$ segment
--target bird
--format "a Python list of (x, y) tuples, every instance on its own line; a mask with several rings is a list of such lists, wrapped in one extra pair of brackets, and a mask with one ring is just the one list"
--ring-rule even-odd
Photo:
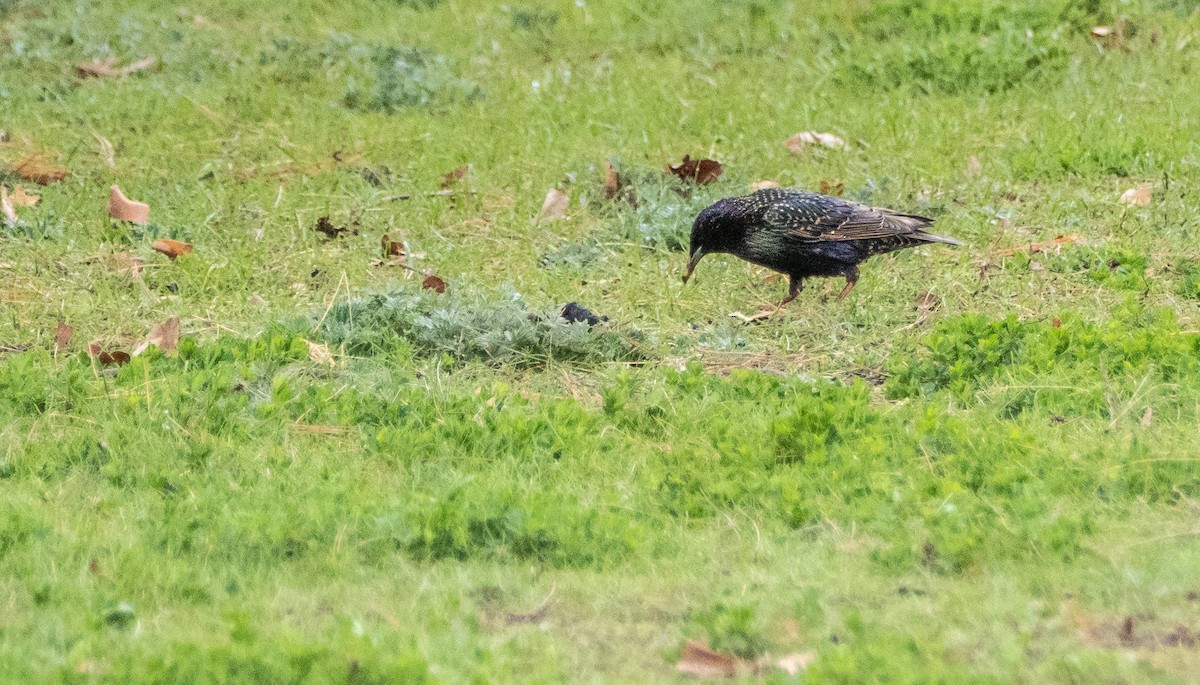
[(924, 231), (935, 222), (927, 217), (874, 207), (842, 198), (792, 188), (767, 188), (748, 195), (721, 199), (700, 212), (693, 224), (690, 240), (689, 259), (682, 282), (687, 283), (701, 259), (708, 254), (727, 253), (786, 275), (790, 278), (788, 294), (774, 306), (781, 307), (795, 299), (802, 290), (804, 278), (843, 276), (847, 283), (836, 299), (843, 300), (857, 284), (859, 264), (871, 256), (928, 243), (940, 243), (962, 246), (962, 241)]

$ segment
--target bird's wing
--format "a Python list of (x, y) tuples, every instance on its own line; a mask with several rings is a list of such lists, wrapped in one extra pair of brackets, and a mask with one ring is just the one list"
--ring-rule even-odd
[(764, 222), (773, 227), (785, 230), (798, 240), (809, 242), (862, 240), (921, 234), (920, 229), (933, 224), (932, 220), (920, 216), (900, 214), (836, 198), (812, 197), (799, 202), (775, 202), (763, 217)]

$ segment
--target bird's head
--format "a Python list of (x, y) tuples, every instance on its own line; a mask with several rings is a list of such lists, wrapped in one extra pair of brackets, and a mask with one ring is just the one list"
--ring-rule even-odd
[(747, 222), (747, 209), (741, 198), (727, 198), (719, 201), (703, 210), (694, 221), (690, 240), (689, 259), (683, 281), (687, 282), (702, 257), (712, 253), (733, 252), (744, 238)]

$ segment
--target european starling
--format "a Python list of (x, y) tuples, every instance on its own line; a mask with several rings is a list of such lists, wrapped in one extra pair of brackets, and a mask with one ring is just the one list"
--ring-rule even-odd
[(803, 288), (803, 279), (812, 276), (844, 276), (847, 282), (837, 299), (842, 300), (855, 286), (858, 276), (858, 265), (870, 256), (930, 242), (963, 245), (957, 240), (923, 231), (934, 222), (929, 218), (873, 207), (843, 199), (800, 190), (773, 188), (758, 191), (749, 195), (723, 199), (703, 210), (695, 220), (691, 234), (690, 257), (683, 280), (685, 284), (702, 256), (713, 253), (727, 253), (790, 276), (789, 294), (776, 305), (781, 307), (795, 298)]

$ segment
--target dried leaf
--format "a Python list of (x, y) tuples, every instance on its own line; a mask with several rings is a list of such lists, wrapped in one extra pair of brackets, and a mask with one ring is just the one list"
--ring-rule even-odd
[(1142, 417), (1141, 422), (1141, 426), (1144, 428), (1148, 428), (1152, 425), (1153, 417), (1153, 411), (1151, 406), (1147, 406)]
[(794, 134), (785, 141), (786, 146), (793, 154), (803, 154), (808, 146), (819, 146), (833, 149), (848, 150), (849, 146), (842, 138), (834, 134), (814, 131), (806, 131)]
[(313, 362), (331, 367), (335, 366), (334, 358), (327, 345), (305, 340), (308, 348), (309, 357)]
[(611, 200), (618, 196), (620, 189), (620, 178), (611, 162), (605, 161), (604, 191), (606, 199)]
[(977, 156), (971, 156), (967, 162), (967, 171), (970, 176), (977, 176), (982, 170), (982, 166), (980, 161)]
[(705, 185), (714, 182), (723, 172), (723, 166), (715, 160), (708, 159), (692, 160), (689, 155), (685, 155), (681, 163), (677, 166), (667, 165), (666, 171), (685, 181), (693, 181), (700, 185)]
[(94, 132), (93, 134), (99, 145), (99, 153), (102, 160), (109, 169), (113, 171), (117, 170), (115, 159), (115, 149), (112, 143), (107, 139)]
[(178, 317), (171, 317), (164, 322), (153, 326), (145, 339), (133, 352), (133, 356), (138, 356), (152, 344), (164, 352), (170, 352), (176, 349), (180, 333)]
[(89, 357), (95, 359), (101, 354), (102, 350), (101, 346), (97, 342), (93, 341), (88, 343), (87, 348), (87, 353)]
[(36, 205), (40, 201), (40, 196), (28, 194), (21, 185), (16, 185), (9, 196), (10, 200), (14, 207), (28, 207)]
[(15, 212), (12, 200), (9, 195), (6, 187), (0, 185), (0, 213), (8, 222), (16, 223), (20, 220)]
[(427, 274), (422, 283), (422, 288), (433, 290), (437, 293), (440, 294), (444, 293), (447, 287), (447, 284), (444, 280), (437, 276), (432, 274)]
[(384, 259), (391, 257), (401, 257), (405, 256), (404, 242), (400, 241), (392, 241), (387, 233), (381, 236), (381, 248)]
[(684, 674), (700, 678), (732, 677), (737, 674), (738, 667), (742, 664), (741, 660), (732, 655), (715, 652), (706, 645), (698, 641), (690, 640), (685, 645), (681, 651), (680, 658), (676, 665), (676, 670)]
[(122, 221), (143, 225), (147, 223), (150, 209), (149, 204), (131, 200), (125, 196), (118, 186), (114, 184), (110, 188), (109, 213), (112, 218)]
[(73, 328), (64, 321), (60, 320), (57, 325), (55, 333), (55, 353), (60, 354), (67, 348), (73, 335)]
[(22, 180), (31, 181), (43, 185), (48, 185), (62, 180), (68, 176), (70, 172), (62, 167), (47, 161), (45, 153), (39, 153), (31, 156), (19, 163), (15, 171)]
[(330, 220), (328, 216), (323, 216), (318, 219), (313, 229), (330, 239), (334, 239), (344, 235), (358, 235), (358, 231), (347, 226), (335, 226)]
[(457, 182), (465, 177), (468, 173), (470, 169), (470, 165), (463, 165), (445, 174), (441, 178), (441, 189), (448, 189)]
[(1152, 196), (1152, 184), (1148, 183), (1144, 183), (1127, 190), (1119, 197), (1119, 202), (1123, 204), (1138, 205), (1146, 206), (1151, 204)]
[(187, 242), (164, 238), (155, 240), (151, 245), (152, 249), (165, 255), (169, 258), (173, 260), (182, 255), (188, 254), (193, 251), (193, 246)]
[(127, 353), (119, 350), (110, 352), (106, 351), (100, 351), (95, 357), (103, 366), (120, 366), (130, 362), (131, 356)]
[(930, 292), (926, 291), (919, 296), (915, 304), (915, 308), (919, 311), (927, 312), (935, 310), (940, 306), (940, 300), (937, 296)]
[(750, 191), (755, 192), (761, 190), (781, 187), (778, 182), (771, 180), (763, 180), (761, 181), (750, 183)]
[(803, 652), (786, 655), (774, 661), (774, 666), (786, 672), (788, 675), (795, 676), (806, 669), (816, 658), (815, 652)]
[(110, 57), (102, 61), (96, 60), (90, 63), (76, 66), (75, 72), (78, 78), (123, 77), (148, 68), (156, 63), (156, 58), (148, 57), (131, 63), (123, 67), (116, 67), (116, 60)]
[(144, 266), (144, 262), (140, 258), (134, 257), (127, 252), (122, 251), (111, 255), (108, 260), (110, 266), (120, 273), (126, 274), (134, 278), (140, 278), (141, 272)]
[(826, 195), (841, 196), (845, 191), (845, 186), (843, 181), (839, 180), (822, 180), (819, 184), (819, 192)]
[(1092, 38), (1101, 39), (1108, 38), (1114, 34), (1114, 28), (1107, 26), (1096, 26), (1091, 31)]
[(1001, 257), (1014, 255), (1020, 253), (1024, 253), (1033, 254), (1059, 248), (1064, 245), (1080, 243), (1085, 238), (1080, 234), (1073, 233), (1059, 236), (1050, 241), (1029, 244), (1024, 246), (997, 249), (993, 254)]
[(537, 217), (538, 221), (544, 220), (551, 221), (560, 219), (565, 217), (569, 204), (570, 199), (567, 192), (556, 188), (552, 188), (547, 191), (543, 205)]

